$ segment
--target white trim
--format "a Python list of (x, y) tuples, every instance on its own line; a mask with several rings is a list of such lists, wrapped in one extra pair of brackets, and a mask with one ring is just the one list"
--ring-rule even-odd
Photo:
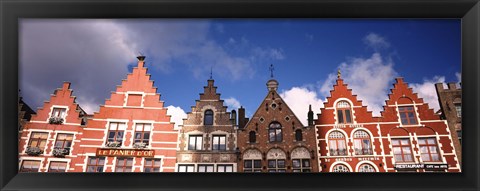
[(106, 129), (98, 128), (82, 128), (85, 130), (98, 131), (103, 131)]
[(345, 143), (346, 151), (347, 155), (337, 156), (334, 157), (352, 156), (351, 155), (349, 151), (349, 148), (347, 140), (348, 140), (348, 136), (346, 135), (348, 135), (344, 130), (340, 129), (333, 128), (329, 130), (328, 130), (325, 135), (326, 141), (326, 151), (328, 151), (327, 156), (332, 156), (329, 154), (331, 154), (329, 150), (329, 141), (328, 137), (331, 132), (334, 131), (338, 131), (342, 133), (345, 137)]
[(330, 167), (329, 172), (333, 172), (334, 165), (335, 166), (339, 164), (341, 164), (347, 166), (347, 167), (349, 170), (349, 172), (353, 172), (352, 168), (351, 167), (347, 162), (341, 161), (336, 161), (330, 165)]
[(360, 166), (364, 164), (368, 164), (373, 166), (375, 168), (376, 172), (379, 172), (379, 170), (376, 164), (371, 161), (362, 161), (358, 162), (355, 169), (356, 169), (355, 172), (358, 172)]
[(47, 123), (49, 123), (49, 119), (52, 117), (53, 109), (56, 108), (65, 109), (65, 113), (63, 117), (62, 115), (63, 121), (63, 123), (66, 123), (66, 119), (68, 115), (69, 110), (69, 106), (61, 105), (54, 105), (52, 104), (49, 111), (49, 116), (46, 120)]
[(44, 166), (43, 165), (43, 164), (45, 160), (45, 158), (43, 157), (25, 157), (21, 156), (20, 158), (19, 156), (19, 161), (18, 170), (19, 172), (22, 166), (23, 162), (23, 161), (27, 160), (28, 161), (40, 161), (38, 172), (41, 172), (42, 169), (45, 170)]
[(44, 172), (48, 172), (50, 165), (51, 162), (65, 162), (67, 163), (66, 167), (65, 172), (69, 172), (66, 170), (70, 170), (71, 158), (47, 158), (47, 160), (46, 171)]

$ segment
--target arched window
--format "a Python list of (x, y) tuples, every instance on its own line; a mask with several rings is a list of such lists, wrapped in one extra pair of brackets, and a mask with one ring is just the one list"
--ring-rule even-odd
[(244, 164), (243, 171), (246, 172), (262, 172), (262, 162), (261, 164), (262, 158), (262, 153), (259, 151), (255, 149), (248, 149), (243, 155), (243, 160)]
[(311, 172), (311, 164), (310, 153), (306, 148), (300, 147), (295, 149), (294, 149), (291, 154), (292, 162), (292, 166), (293, 172)]
[(268, 168), (268, 172), (286, 172), (286, 156), (284, 152), (282, 150), (278, 149), (271, 149), (267, 154)]
[(206, 110), (204, 114), (204, 125), (213, 125), (213, 111), (211, 110)]
[(432, 137), (427, 137), (429, 138), (419, 138), (418, 140), (419, 148), (420, 146), (421, 157), (424, 162), (437, 162), (441, 161), (440, 156), (440, 154), (437, 145), (436, 138)]
[(341, 132), (337, 131), (334, 131), (329, 134), (329, 146), (330, 156), (343, 156), (347, 155), (346, 148), (345, 138), (343, 134)]
[(272, 122), (269, 126), (269, 141), (272, 142), (281, 142), (283, 140), (282, 131), (282, 127), (280, 123), (276, 122)]
[(353, 134), (354, 142), (353, 141), (354, 145), (355, 154), (358, 155), (372, 155), (373, 153), (371, 146), (371, 142), (369, 134), (365, 131), (361, 130), (358, 130)]
[(254, 131), (250, 131), (249, 134), (249, 142), (251, 143), (255, 143), (256, 141), (256, 132)]
[(351, 108), (350, 104), (346, 101), (339, 101), (337, 104), (336, 108), (337, 110), (337, 119), (339, 124), (352, 123), (351, 112)]
[(363, 164), (359, 166), (358, 172), (376, 172), (375, 168), (371, 165), (369, 164)]
[(302, 141), (303, 140), (302, 131), (301, 129), (297, 129), (295, 132), (295, 140), (298, 141)]
[(333, 167), (333, 172), (350, 172), (348, 167), (342, 164), (338, 164)]

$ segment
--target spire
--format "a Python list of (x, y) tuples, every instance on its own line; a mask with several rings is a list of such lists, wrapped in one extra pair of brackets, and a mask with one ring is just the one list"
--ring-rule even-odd
[(339, 78), (341, 78), (341, 73), (340, 69), (338, 69), (337, 74), (337, 78), (341, 79)]
[(310, 126), (310, 127), (314, 125), (313, 116), (314, 112), (313, 114), (311, 103), (309, 106), (309, 109), (307, 117), (308, 122), (308, 126)]
[(274, 68), (272, 63), (269, 68), (269, 69), (271, 73), (271, 77), (272, 79), (269, 80), (266, 85), (267, 85), (267, 89), (270, 91), (276, 91), (278, 87), (279, 83), (274, 78), (273, 80), (273, 74)]

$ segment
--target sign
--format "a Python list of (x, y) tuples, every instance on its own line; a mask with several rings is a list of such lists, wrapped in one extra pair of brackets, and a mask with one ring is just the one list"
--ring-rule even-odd
[(428, 169), (448, 169), (448, 164), (425, 164), (425, 168)]
[(396, 164), (395, 167), (395, 169), (448, 169), (448, 164)]
[(129, 149), (120, 149), (102, 148), (97, 148), (96, 155), (97, 156), (105, 156), (124, 157), (154, 157), (155, 153), (155, 151), (153, 150), (149, 150)]
[(424, 164), (396, 164), (395, 167), (395, 169), (422, 169), (424, 168)]

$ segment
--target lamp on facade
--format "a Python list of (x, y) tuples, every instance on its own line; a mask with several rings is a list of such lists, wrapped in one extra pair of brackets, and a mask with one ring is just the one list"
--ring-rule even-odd
[(313, 148), (311, 151), (311, 159), (312, 159), (316, 158), (314, 156), (315, 154)]

